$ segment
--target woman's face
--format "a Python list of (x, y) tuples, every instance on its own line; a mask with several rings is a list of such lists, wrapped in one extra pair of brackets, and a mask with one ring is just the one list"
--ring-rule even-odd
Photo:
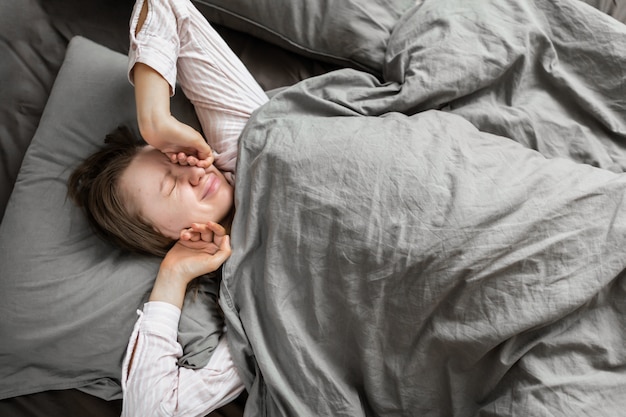
[(233, 206), (233, 189), (219, 170), (213, 164), (208, 168), (183, 166), (170, 162), (164, 154), (149, 145), (140, 151), (121, 176), (120, 183), (122, 194), (128, 197), (131, 210), (135, 210), (164, 235), (173, 239), (179, 239), (181, 230), (191, 226), (194, 222), (205, 223), (209, 221), (219, 222), (224, 219)]

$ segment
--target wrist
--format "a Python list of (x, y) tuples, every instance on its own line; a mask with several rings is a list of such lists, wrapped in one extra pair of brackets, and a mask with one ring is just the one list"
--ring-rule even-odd
[(155, 143), (164, 137), (168, 137), (169, 135), (168, 129), (171, 129), (171, 119), (173, 116), (167, 112), (160, 111), (156, 109), (152, 109), (137, 116), (138, 124), (140, 132), (145, 141), (149, 143)]
[(182, 309), (182, 307), (188, 282), (173, 271), (166, 268), (161, 268), (158, 273), (150, 296), (149, 301), (159, 301), (168, 303)]

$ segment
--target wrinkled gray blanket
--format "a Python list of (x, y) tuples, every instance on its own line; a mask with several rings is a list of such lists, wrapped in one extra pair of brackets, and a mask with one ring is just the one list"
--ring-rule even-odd
[(611, 416), (622, 415), (626, 405), (626, 175), (620, 174), (626, 167), (626, 27), (575, 0), (427, 0), (407, 14), (390, 37), (383, 79), (347, 69), (305, 81), (279, 94), (255, 114), (242, 136), (236, 191), (237, 212), (232, 233), (233, 255), (225, 266), (221, 294), (233, 356), (250, 393), (245, 415), (328, 416)]

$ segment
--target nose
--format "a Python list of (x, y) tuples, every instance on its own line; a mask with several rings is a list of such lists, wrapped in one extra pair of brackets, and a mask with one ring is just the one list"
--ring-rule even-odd
[(190, 166), (179, 166), (181, 174), (179, 177), (180, 179), (189, 183), (190, 185), (195, 186), (199, 185), (200, 181), (206, 174), (205, 169), (200, 167)]

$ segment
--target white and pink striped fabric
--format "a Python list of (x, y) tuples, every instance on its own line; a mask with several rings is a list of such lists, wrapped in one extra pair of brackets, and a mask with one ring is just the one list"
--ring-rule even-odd
[[(214, 151), (216, 166), (225, 173), (227, 179), (233, 184), (239, 136), (252, 112), (267, 101), (267, 96), (245, 67), (219, 35), (188, 0), (137, 0), (130, 22), (129, 79), (133, 83), (132, 69), (137, 62), (144, 63), (158, 72), (169, 82), (172, 96), (177, 82), (194, 106), (207, 141)], [(177, 341), (177, 332), (180, 310), (175, 306), (162, 302), (151, 302), (145, 304), (133, 331), (123, 365), (122, 386), (124, 396), (122, 417), (157, 416), (203, 416), (236, 398), (244, 389), (228, 350), (226, 336), (222, 337), (207, 366), (197, 371), (179, 367), (176, 360), (182, 355), (182, 348)], [(140, 31), (135, 35), (139, 14), (144, 1), (148, 1), (148, 15)]]
[(122, 417), (169, 416), (203, 416), (233, 400), (243, 391), (244, 387), (229, 353), (226, 333), (220, 340), (208, 364), (203, 368), (196, 370), (179, 367), (177, 361), (182, 354), (182, 348), (177, 341), (177, 330), (181, 312), (175, 305), (157, 301), (145, 303), (143, 313), (138, 310), (139, 318), (135, 325), (123, 364), (122, 387), (124, 395)]
[[(174, 94), (176, 82), (194, 106), (208, 143), (214, 150), (216, 167), (225, 173), (227, 179), (233, 185), (239, 136), (252, 112), (268, 100), (262, 89), (239, 59), (190, 1), (186, 0), (137, 0), (130, 23), (129, 80), (133, 83), (132, 68), (139, 61), (158, 71), (170, 84), (171, 94)], [(139, 14), (144, 2), (148, 1), (148, 15), (139, 32), (135, 35)]]

